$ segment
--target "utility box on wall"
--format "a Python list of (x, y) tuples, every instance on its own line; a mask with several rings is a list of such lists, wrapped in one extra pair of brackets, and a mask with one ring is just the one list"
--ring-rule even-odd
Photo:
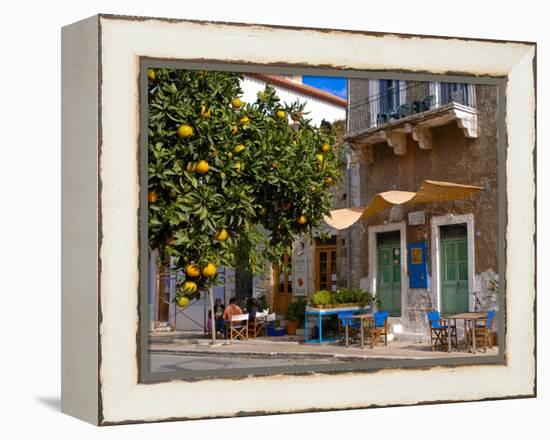
[(412, 242), (408, 244), (408, 259), (409, 281), (409, 288), (428, 288), (428, 271), (427, 260), (426, 241)]

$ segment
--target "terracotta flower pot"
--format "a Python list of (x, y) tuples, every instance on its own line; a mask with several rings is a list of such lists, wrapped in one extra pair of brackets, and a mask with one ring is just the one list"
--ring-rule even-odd
[(296, 335), (296, 331), (298, 327), (299, 323), (299, 321), (286, 321), (286, 331), (288, 335)]

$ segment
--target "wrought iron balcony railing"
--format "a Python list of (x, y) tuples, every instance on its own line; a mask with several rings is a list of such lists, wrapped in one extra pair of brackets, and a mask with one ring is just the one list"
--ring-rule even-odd
[(418, 114), (448, 105), (454, 102), (468, 107), (475, 108), (475, 93), (472, 85), (455, 83), (443, 83), (411, 82), (407, 81), (404, 85), (386, 88), (379, 93), (367, 99), (350, 103), (348, 110), (347, 135), (352, 134), (391, 123), (412, 115)]

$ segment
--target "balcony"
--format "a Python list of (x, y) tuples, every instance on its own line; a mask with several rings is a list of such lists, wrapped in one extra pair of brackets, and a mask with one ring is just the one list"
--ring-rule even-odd
[(477, 138), (477, 112), (475, 104), (475, 90), (473, 85), (448, 83), (407, 82), (395, 87), (388, 87), (381, 92), (365, 100), (351, 103), (348, 108), (348, 119), (345, 139), (358, 148), (384, 142), (394, 149), (394, 154), (403, 155), (407, 153), (407, 138), (409, 133), (422, 149), (430, 150), (432, 146), (432, 128), (456, 122), (467, 138)]

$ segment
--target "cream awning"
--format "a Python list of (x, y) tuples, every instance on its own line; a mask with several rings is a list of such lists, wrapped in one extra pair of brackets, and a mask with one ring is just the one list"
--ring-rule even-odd
[(426, 180), (422, 184), (417, 192), (401, 191), (387, 191), (374, 195), (366, 207), (358, 207), (332, 210), (330, 216), (325, 216), (324, 219), (329, 226), (338, 230), (344, 229), (349, 227), (362, 218), (366, 218), (395, 205), (419, 203), (437, 202), (448, 201), (466, 198), (481, 190), (481, 187), (445, 182)]

